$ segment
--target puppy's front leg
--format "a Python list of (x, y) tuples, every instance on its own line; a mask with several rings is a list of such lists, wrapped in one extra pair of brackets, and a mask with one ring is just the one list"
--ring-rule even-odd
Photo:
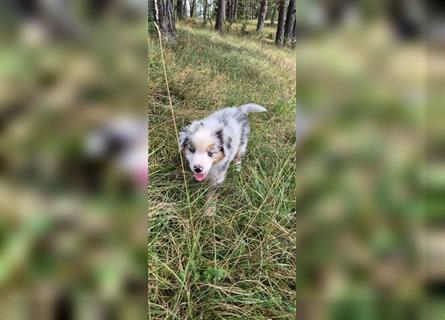
[(213, 216), (216, 212), (216, 207), (218, 198), (217, 193), (217, 192), (220, 188), (225, 178), (225, 176), (227, 171), (226, 169), (217, 176), (215, 178), (210, 184), (210, 188), (207, 194), (206, 209), (206, 215), (209, 216)]
[(236, 171), (239, 172), (241, 171), (241, 165), (242, 155), (241, 157), (239, 150), (235, 156), (234, 161), (235, 162), (233, 162), (235, 166)]
[(208, 216), (213, 216), (216, 212), (216, 208), (217, 200), (218, 198), (216, 193), (217, 189), (218, 188), (213, 187), (208, 191), (207, 196), (207, 198), (205, 206), (206, 208), (205, 214)]

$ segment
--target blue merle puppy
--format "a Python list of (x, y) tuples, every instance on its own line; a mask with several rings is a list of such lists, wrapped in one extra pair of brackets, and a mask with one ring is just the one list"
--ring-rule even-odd
[(180, 148), (188, 162), (194, 177), (198, 182), (206, 181), (213, 187), (219, 186), (223, 183), (229, 164), (233, 161), (239, 172), (241, 161), (246, 151), (248, 139), (250, 131), (247, 114), (254, 112), (267, 112), (265, 108), (256, 104), (251, 103), (236, 107), (229, 107), (218, 111), (201, 120), (194, 121), (179, 132)]

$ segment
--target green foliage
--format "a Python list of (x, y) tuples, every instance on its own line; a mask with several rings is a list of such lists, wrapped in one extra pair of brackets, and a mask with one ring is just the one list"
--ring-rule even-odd
[(203, 280), (204, 282), (208, 282), (215, 283), (220, 282), (226, 278), (227, 272), (222, 268), (214, 267), (210, 267), (204, 272), (203, 276)]
[(248, 33), (247, 30), (248, 20), (247, 22), (246, 20), (242, 22), (241, 25), (241, 32), (242, 34), (246, 34)]
[(157, 30), (155, 24), (155, 22), (153, 21), (149, 21), (148, 24), (148, 30), (149, 34), (153, 35), (154, 37), (157, 33)]

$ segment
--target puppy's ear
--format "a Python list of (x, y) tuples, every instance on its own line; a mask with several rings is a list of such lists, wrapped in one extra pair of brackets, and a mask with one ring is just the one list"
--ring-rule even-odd
[(219, 130), (215, 132), (215, 136), (216, 136), (219, 142), (219, 149), (225, 156), (225, 139), (224, 134), (222, 129)]
[(182, 128), (179, 133), (179, 147), (180, 151), (183, 151), (188, 142), (189, 130), (189, 126)]

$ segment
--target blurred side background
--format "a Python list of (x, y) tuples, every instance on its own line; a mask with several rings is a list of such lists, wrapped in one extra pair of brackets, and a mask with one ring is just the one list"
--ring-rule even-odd
[(297, 181), (297, 215), (295, 223), (297, 238), (297, 319), (444, 319), (445, 277), (445, 178), (443, 129), (445, 94), (445, 34), (445, 3), (438, 1), (365, 1), (312, 1), (298, 0), (297, 5), (297, 38), (296, 42), (297, 74)]
[(135, 0), (68, 1), (62, 0), (0, 0), (0, 131), (0, 319), (107, 319), (113, 317), (130, 319), (143, 318), (146, 312), (146, 210), (147, 162), (146, 71), (147, 41), (146, 2)]

